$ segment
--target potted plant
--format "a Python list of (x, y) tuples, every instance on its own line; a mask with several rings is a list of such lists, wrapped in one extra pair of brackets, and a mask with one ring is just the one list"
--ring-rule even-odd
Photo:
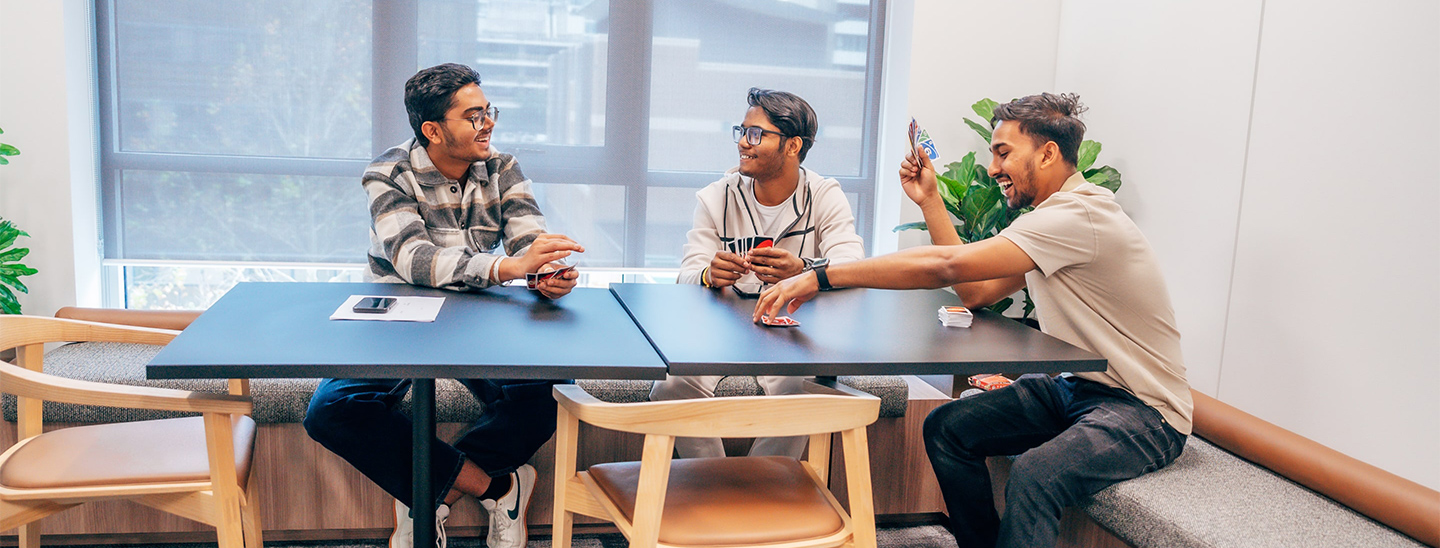
[[(33, 275), (38, 271), (19, 262), (30, 252), (28, 248), (18, 247), (17, 238), (30, 235), (0, 216), (0, 313), (11, 314), (20, 314), (21, 308), (14, 291), (28, 293), (28, 288), (20, 281), (19, 277)], [(9, 162), (6, 156), (14, 156), (20, 153), (16, 147), (0, 142), (0, 165), (7, 165)], [(4, 129), (0, 129), (2, 135)]]
[[(946, 209), (959, 223), (955, 227), (961, 239), (967, 243), (978, 241), (995, 236), (1020, 215), (1032, 209), (1010, 210), (1006, 204), (998, 183), (989, 175), (985, 165), (977, 163), (975, 151), (970, 151), (960, 161), (947, 164), (945, 173), (937, 173), (937, 184)], [(1116, 192), (1121, 187), (1121, 174), (1111, 166), (1093, 167), (1102, 147), (1098, 141), (1084, 140), (1079, 148), (1076, 167), (1089, 182)], [(972, 105), (972, 109), (984, 123), (964, 118), (965, 123), (984, 139), (986, 143), (990, 143), (994, 126), (992, 122), (994, 108), (999, 104), (988, 97)], [(1008, 297), (986, 308), (999, 313), (1007, 311), (1013, 305), (1013, 299)], [(1034, 309), (1034, 304), (1026, 288), (1022, 319), (1031, 319)], [(893, 228), (894, 232), (915, 229), (926, 230), (924, 221), (901, 224)]]

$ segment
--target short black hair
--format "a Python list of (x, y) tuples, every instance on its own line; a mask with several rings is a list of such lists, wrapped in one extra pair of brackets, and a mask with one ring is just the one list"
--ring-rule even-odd
[(425, 121), (442, 121), (446, 113), (453, 103), (453, 97), (456, 91), (470, 84), (480, 84), (480, 75), (472, 68), (466, 65), (454, 63), (446, 63), (419, 71), (406, 82), (404, 100), (406, 111), (416, 139), (422, 147), (431, 144), (420, 129)]
[(1024, 97), (996, 106), (993, 112), (992, 126), (1001, 121), (1017, 121), (1021, 132), (1031, 136), (1037, 147), (1051, 141), (1056, 143), (1065, 161), (1074, 167), (1078, 162), (1078, 149), (1083, 140), (1086, 125), (1077, 117), (1088, 109), (1080, 103), (1077, 93), (1053, 94), (1048, 92)]
[(758, 88), (749, 88), (747, 102), (752, 107), (759, 107), (765, 112), (771, 123), (775, 125), (786, 138), (797, 137), (803, 139), (799, 154), (799, 160), (803, 163), (809, 150), (814, 143), (818, 127), (818, 121), (815, 112), (805, 100), (792, 93)]

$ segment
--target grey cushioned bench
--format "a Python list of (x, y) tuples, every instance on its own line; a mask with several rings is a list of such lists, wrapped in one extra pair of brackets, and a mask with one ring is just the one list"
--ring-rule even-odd
[[(47, 373), (68, 378), (126, 385), (150, 386), (222, 393), (227, 389), (224, 379), (191, 380), (187, 379), (152, 380), (146, 378), (144, 366), (160, 350), (159, 346), (119, 343), (76, 343), (59, 347), (46, 353), (44, 367)], [(319, 379), (255, 379), (250, 382), (254, 403), (254, 419), (259, 423), (297, 423), (302, 421), (311, 396), (319, 383)], [(87, 406), (45, 401), (44, 420), (53, 423), (105, 423), (175, 417), (183, 413)], [(902, 378), (890, 376), (869, 376), (865, 377), (840, 377), (840, 382), (881, 398), (881, 417), (900, 417), (905, 415), (908, 402), (908, 386)], [(442, 378), (436, 384), (436, 422), (470, 422), (479, 417), (482, 407), (459, 382)], [(601, 400), (619, 403), (646, 401), (653, 381), (601, 380), (580, 380), (578, 384)], [(717, 396), (762, 395), (762, 391), (752, 377), (728, 377), (717, 387)], [(6, 421), (15, 421), (15, 398), (7, 393), (3, 401), (3, 414)]]
[(1135, 547), (1197, 548), (1342, 547), (1384, 548), (1389, 547), (1424, 547), (1414, 540), (1347, 507), (1228, 452), (1196, 436), (1191, 436), (1181, 457), (1164, 469), (1115, 485), (1096, 494), (1082, 509), (1097, 523)]

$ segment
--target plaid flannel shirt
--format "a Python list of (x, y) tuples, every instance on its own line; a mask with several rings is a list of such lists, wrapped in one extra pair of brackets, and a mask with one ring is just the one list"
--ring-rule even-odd
[(386, 151), (368, 166), (361, 182), (367, 194), (371, 217), (370, 246), (368, 253), (369, 279), (377, 282), (402, 283), (456, 290), (488, 288), (490, 267), (503, 256), (492, 253), (503, 240), (507, 256), (523, 255), (538, 235), (545, 232), (545, 223), (531, 190), (531, 181), (525, 178), (513, 156), (493, 150), (490, 159), (472, 164), (465, 175), (465, 184), (445, 178), (433, 164), (425, 148), (412, 139)]

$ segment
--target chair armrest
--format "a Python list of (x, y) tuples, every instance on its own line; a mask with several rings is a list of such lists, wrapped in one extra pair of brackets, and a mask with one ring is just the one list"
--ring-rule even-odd
[(862, 392), (838, 394), (815, 394), (751, 397), (728, 397), (618, 404), (600, 401), (574, 385), (555, 385), (552, 392), (560, 406), (583, 422), (608, 429), (627, 432), (693, 437), (736, 437), (805, 435), (841, 431), (869, 425), (878, 418), (880, 399)]
[(140, 310), (100, 308), (63, 307), (54, 314), (56, 318), (70, 319), (110, 324), (173, 330), (183, 330), (204, 311), (148, 310)]
[(1440, 514), (1440, 493), (1342, 453), (1254, 416), (1192, 389), (1194, 404), (1194, 433), (1218, 446), (1337, 501), (1346, 506), (1432, 546), (1440, 546), (1440, 521), (1434, 518)]
[(114, 342), (162, 345), (169, 343), (179, 332), (171, 330), (116, 325), (86, 321), (19, 315), (0, 315), (0, 349), (7, 349), (38, 344), (57, 342)]
[(64, 378), (29, 370), (15, 365), (0, 363), (0, 385), (4, 392), (41, 400), (90, 405), (188, 412), (240, 414), (250, 414), (254, 408), (250, 397), (160, 388), (108, 384)]

